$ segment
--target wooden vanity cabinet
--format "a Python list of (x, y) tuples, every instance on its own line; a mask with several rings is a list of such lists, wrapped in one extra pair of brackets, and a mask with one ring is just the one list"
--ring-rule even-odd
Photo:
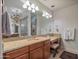
[(30, 59), (43, 59), (43, 52), (42, 48), (39, 48), (30, 52)]
[(50, 55), (50, 41), (48, 40), (46, 41), (40, 42), (33, 44), (29, 45), (28, 47), (24, 47), (11, 51), (4, 53), (4, 59), (48, 59)]
[(4, 53), (4, 59), (29, 59), (28, 55), (29, 55), (28, 51), (29, 53), (28, 47), (24, 47), (11, 51)]
[(5, 59), (29, 59), (28, 54), (29, 53), (25, 53), (25, 54), (15, 57), (12, 57), (8, 56), (10, 57), (6, 56), (3, 58)]
[(22, 55), (15, 58), (13, 59), (29, 59), (29, 57), (28, 53), (26, 53)]
[(30, 47), (30, 59), (49, 59), (50, 55), (50, 41), (48, 40), (34, 45), (32, 45)]
[(43, 59), (43, 42), (39, 42), (39, 43), (34, 44), (30, 46), (30, 59)]
[(50, 41), (45, 41), (43, 49), (44, 51), (43, 50), (44, 55), (44, 59), (49, 59), (50, 55)]

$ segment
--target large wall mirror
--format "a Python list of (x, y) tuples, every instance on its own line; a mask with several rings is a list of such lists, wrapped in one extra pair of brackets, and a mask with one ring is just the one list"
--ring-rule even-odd
[[(15, 0), (17, 1), (11, 0), (3, 0), (3, 7), (2, 5), (3, 9), (2, 7), (3, 12), (2, 17), (2, 30), (3, 38), (6, 37), (4, 38), (11, 37), (21, 37), (25, 36), (23, 37), (28, 36), (37, 35), (41, 35), (41, 30), (43, 30), (44, 25), (45, 25), (47, 20), (51, 18), (49, 17), (48, 16), (49, 15), (50, 16), (50, 14), (46, 12), (43, 12), (42, 7), (39, 11), (39, 8), (37, 7), (41, 6), (40, 2), (38, 6), (38, 4), (35, 4), (35, 9), (33, 8), (32, 9), (28, 6), (29, 7), (25, 6), (25, 4), (21, 1), (23, 0)], [(32, 8), (33, 6), (33, 2), (32, 4), (33, 1), (34, 0), (30, 1), (32, 0), (29, 0), (31, 5), (32, 5)], [(46, 16), (43, 14), (49, 14), (47, 16), (47, 19)]]
[[(19, 36), (17, 37), (22, 36), (28, 36), (29, 34), (28, 32), (30, 31), (30, 36), (33, 35), (37, 35), (37, 14), (35, 13), (30, 12), (29, 10), (25, 9), (21, 6), (24, 4), (20, 1), (16, 0), (16, 2), (13, 0), (11, 0), (7, 1), (9, 0), (4, 0), (3, 3), (3, 8), (2, 21), (2, 30), (3, 38), (6, 37), (4, 38), (13, 37), (17, 36), (15, 37)], [(29, 27), (30, 29), (31, 30), (28, 29)], [(30, 27), (29, 25), (30, 22)]]

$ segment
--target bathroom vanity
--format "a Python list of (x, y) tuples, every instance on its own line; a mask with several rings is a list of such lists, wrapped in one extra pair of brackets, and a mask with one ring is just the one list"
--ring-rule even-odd
[(50, 55), (50, 40), (47, 38), (46, 38), (40, 37), (42, 38), (30, 40), (26, 39), (17, 41), (7, 42), (4, 43), (4, 59), (48, 59)]

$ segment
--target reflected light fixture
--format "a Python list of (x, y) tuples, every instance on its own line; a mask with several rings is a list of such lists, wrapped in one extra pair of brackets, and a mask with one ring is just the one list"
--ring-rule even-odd
[(46, 14), (44, 10), (42, 16), (46, 16)]
[(45, 11), (44, 10), (42, 16), (47, 18), (47, 19), (52, 17), (52, 15)]
[(25, 4), (28, 6), (30, 6), (30, 2), (27, 0)]
[(38, 6), (35, 7), (36, 11), (40, 11), (39, 10)]
[(44, 16), (45, 16), (45, 14), (41, 15)]
[(31, 8), (35, 8), (35, 5), (33, 4), (32, 3)]
[(35, 13), (35, 9), (33, 9), (32, 12)]
[(47, 17), (48, 16), (48, 12), (46, 12)]
[(53, 15), (49, 15), (50, 19), (52, 16)]
[(32, 10), (30, 6), (29, 5), (28, 10)]
[(27, 8), (28, 10), (33, 12), (34, 14), (36, 11), (40, 11), (39, 10), (38, 6), (35, 6), (35, 4), (33, 4), (28, 0), (23, 4), (23, 8)]
[(46, 16), (47, 20), (49, 17), (50, 16)]
[(24, 3), (23, 8), (27, 8), (27, 5), (25, 4)]

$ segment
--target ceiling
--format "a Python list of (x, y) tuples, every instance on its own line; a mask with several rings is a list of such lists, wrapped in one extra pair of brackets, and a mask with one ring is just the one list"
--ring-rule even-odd
[[(16, 9), (22, 12), (24, 12), (25, 10), (25, 13), (27, 9), (25, 9), (22, 7), (23, 5), (27, 0), (15, 0), (17, 1), (11, 0), (4, 0), (4, 3), (7, 8), (7, 9), (9, 12), (10, 13), (13, 11), (11, 10), (16, 10)], [(28, 0), (38, 6), (40, 10), (39, 13), (42, 13), (43, 10), (45, 10), (49, 12), (50, 14), (50, 11), (47, 7), (42, 4), (37, 0)]]
[[(78, 1), (76, 0), (39, 0), (39, 2), (40, 2), (50, 9), (51, 10), (58, 10), (65, 7), (75, 4), (77, 4)], [(53, 5), (56, 7), (51, 7)]]
[[(42, 7), (43, 4), (46, 8), (45, 7), (45, 11), (47, 7), (47, 9), (50, 9), (52, 11), (58, 10), (71, 5), (76, 4), (77, 4), (78, 1), (77, 0), (33, 0), (34, 3), (34, 1), (37, 3), (36, 6), (38, 4), (40, 8), (41, 10), (41, 8), (44, 9), (43, 5)], [(26, 2), (25, 1), (27, 0), (15, 0), (17, 1), (11, 0), (3, 0), (5, 1), (5, 5), (9, 7), (15, 7), (22, 10), (23, 11), (25, 9), (22, 8), (23, 2), (22, 1)], [(53, 5), (56, 7), (51, 7)], [(37, 2), (40, 2), (39, 5)], [(10, 9), (9, 8), (9, 10), (10, 10)]]

